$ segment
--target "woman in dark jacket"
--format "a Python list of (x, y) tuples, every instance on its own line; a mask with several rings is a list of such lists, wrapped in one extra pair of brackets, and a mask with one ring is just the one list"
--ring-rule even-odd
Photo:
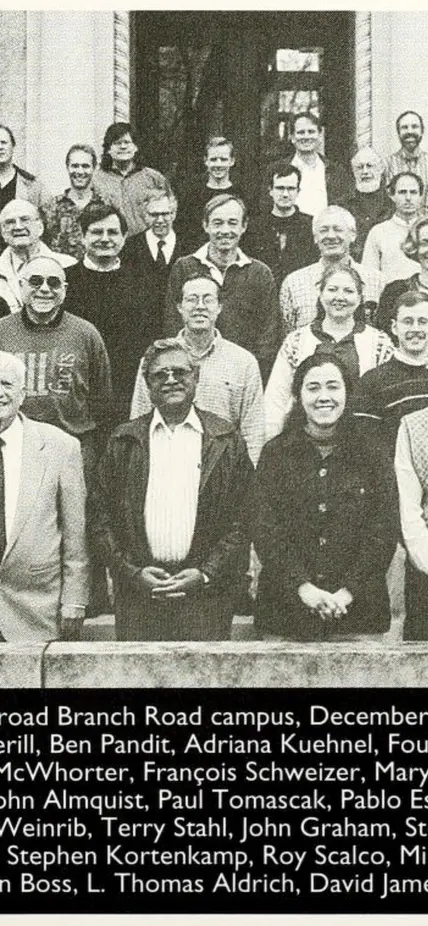
[(376, 446), (365, 442), (357, 423), (348, 415), (346, 405), (350, 389), (348, 372), (340, 360), (318, 353), (305, 359), (296, 371), (293, 383), (295, 406), (286, 431), (276, 437), (264, 447), (257, 470), (254, 538), (255, 548), (263, 566), (259, 587), (258, 631), (301, 640), (322, 640), (338, 634), (379, 633), (389, 630), (390, 618), (385, 575), (396, 545), (398, 518), (394, 475), (391, 465)]

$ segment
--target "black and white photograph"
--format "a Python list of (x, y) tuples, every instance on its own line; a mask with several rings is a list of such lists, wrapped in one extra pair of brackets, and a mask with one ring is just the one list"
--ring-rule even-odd
[(279, 914), (424, 913), (428, 908), (427, 752), (428, 616), (428, 87), (428, 12), (412, 10), (241, 8), (208, 4), (190, 9), (3, 9), (0, 14), (0, 685), (0, 892), (5, 913)]

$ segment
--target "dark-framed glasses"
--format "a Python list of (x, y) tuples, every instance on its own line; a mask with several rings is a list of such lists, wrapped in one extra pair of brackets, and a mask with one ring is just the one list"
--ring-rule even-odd
[(36, 289), (40, 288), (45, 282), (51, 290), (59, 290), (63, 285), (63, 280), (56, 276), (50, 275), (46, 277), (38, 274), (33, 274), (25, 279), (31, 288)]

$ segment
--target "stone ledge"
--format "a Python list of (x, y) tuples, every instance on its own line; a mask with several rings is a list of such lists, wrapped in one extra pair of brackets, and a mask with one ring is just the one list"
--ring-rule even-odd
[(381, 643), (325, 643), (321, 644), (263, 643), (118, 643), (106, 641), (102, 643), (52, 643), (47, 647), (43, 662), (44, 687), (49, 688), (204, 688), (306, 688), (336, 687), (341, 688), (428, 687), (428, 643), (389, 646)]
[(43, 654), (47, 643), (36, 644), (24, 643), (10, 643), (0, 645), (0, 688), (8, 689), (37, 688), (43, 687), (42, 679)]

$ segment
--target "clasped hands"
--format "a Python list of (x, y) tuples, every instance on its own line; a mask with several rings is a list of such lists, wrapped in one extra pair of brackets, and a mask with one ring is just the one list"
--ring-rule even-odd
[(318, 613), (322, 620), (327, 621), (335, 619), (340, 619), (347, 614), (347, 610), (353, 599), (352, 594), (345, 588), (341, 588), (334, 593), (329, 592), (316, 586), (310, 582), (306, 582), (299, 587), (298, 593), (301, 600), (310, 610)]
[(187, 593), (195, 591), (204, 585), (203, 573), (198, 568), (190, 568), (184, 569), (173, 575), (169, 573), (161, 567), (149, 566), (142, 569), (140, 575), (140, 580), (143, 586), (150, 594), (153, 599), (174, 598), (183, 598)]

